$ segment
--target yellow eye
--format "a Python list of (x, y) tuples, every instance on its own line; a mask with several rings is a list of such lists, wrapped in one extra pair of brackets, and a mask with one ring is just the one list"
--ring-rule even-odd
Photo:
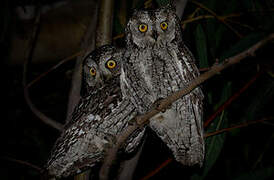
[(139, 31), (142, 32), (146, 32), (148, 27), (147, 26), (146, 24), (140, 24), (139, 27)]
[(162, 22), (160, 25), (160, 27), (163, 29), (161, 30), (166, 30), (168, 28), (168, 24), (166, 22)]
[(116, 62), (113, 60), (108, 60), (106, 65), (108, 65), (106, 66), (110, 69), (112, 69), (116, 67)]
[(90, 74), (93, 76), (97, 75), (96, 74), (96, 70), (94, 68), (90, 68)]

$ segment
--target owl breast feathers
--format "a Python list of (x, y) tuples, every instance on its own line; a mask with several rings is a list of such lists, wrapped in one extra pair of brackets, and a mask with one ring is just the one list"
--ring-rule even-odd
[[(188, 83), (199, 75), (199, 71), (195, 64), (195, 60), (191, 53), (182, 41), (183, 38), (179, 20), (173, 8), (169, 6), (150, 11), (136, 11), (130, 19), (126, 28), (126, 37), (127, 47), (125, 56), (125, 60), (122, 64), (121, 77), (121, 87), (123, 95), (128, 97), (138, 110), (139, 113), (146, 113), (158, 99), (164, 98), (174, 92), (184, 88)], [(161, 113), (152, 118), (149, 125), (166, 144), (171, 150), (176, 160), (185, 165), (193, 165), (197, 164), (201, 166), (204, 158), (204, 145), (202, 119), (203, 111), (202, 101), (204, 97), (200, 87), (196, 87), (193, 91), (172, 104), (171, 108), (164, 113)]]
[[(107, 45), (97, 49), (87, 56), (83, 63), (83, 72), (82, 97), (79, 103), (75, 108), (72, 118), (65, 126), (65, 128), (61, 135), (57, 140), (55, 144), (50, 157), (46, 165), (46, 168), (51, 176), (64, 177), (72, 175), (97, 164), (103, 159), (106, 148), (114, 142), (116, 137), (122, 130), (128, 126), (129, 120), (135, 116), (137, 112), (133, 104), (128, 100), (122, 96), (120, 88), (120, 74), (121, 60), (123, 52), (111, 46)], [(137, 130), (129, 139), (123, 149), (124, 152), (130, 153), (136, 150), (142, 138), (144, 131)]]

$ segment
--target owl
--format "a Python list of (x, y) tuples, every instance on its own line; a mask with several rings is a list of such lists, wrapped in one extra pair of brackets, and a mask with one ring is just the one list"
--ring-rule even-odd
[[(50, 176), (61, 177), (66, 177), (78, 173), (99, 163), (104, 157), (106, 148), (114, 142), (117, 134), (118, 134), (129, 125), (129, 120), (133, 118), (137, 112), (135, 107), (128, 99), (123, 98), (120, 87), (120, 76), (121, 62), (123, 54), (123, 50), (119, 50), (109, 45), (105, 45), (95, 50), (84, 59), (82, 72), (83, 72), (82, 96), (78, 105), (76, 106), (71, 119), (65, 126), (64, 130), (61, 135), (57, 140), (54, 146), (50, 157), (46, 165), (46, 170)], [(125, 147), (121, 148), (123, 152), (130, 153), (135, 152), (141, 140), (145, 130), (137, 130), (129, 139), (126, 144)]]
[[(122, 64), (121, 75), (121, 87), (123, 95), (128, 97), (136, 107), (139, 113), (144, 113), (148, 111), (157, 104), (158, 100), (162, 99), (175, 92), (186, 87), (190, 81), (194, 79), (199, 75), (199, 71), (195, 64), (195, 60), (191, 52), (185, 45), (183, 41), (183, 36), (179, 19), (176, 15), (174, 8), (170, 6), (171, 5), (153, 10), (143, 10), (135, 11), (129, 20), (126, 27), (126, 43), (127, 47), (125, 55), (125, 59)], [(204, 144), (202, 119), (203, 113), (203, 94), (199, 86), (191, 92), (175, 102), (164, 112), (158, 114), (151, 119), (149, 125), (169, 148), (172, 152), (176, 160), (184, 165), (189, 166), (197, 165), (202, 166), (205, 151)]]

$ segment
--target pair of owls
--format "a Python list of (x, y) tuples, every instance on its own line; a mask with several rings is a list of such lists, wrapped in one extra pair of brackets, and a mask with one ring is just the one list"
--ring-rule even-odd
[[(138, 114), (142, 114), (148, 111), (157, 100), (164, 98), (174, 92), (184, 88), (191, 81), (197, 77), (199, 73), (191, 53), (183, 43), (180, 22), (172, 6), (168, 6), (153, 10), (136, 11), (127, 23), (126, 32), (126, 50), (119, 50), (109, 45), (98, 48), (85, 58), (83, 65), (83, 86), (82, 97), (73, 114), (71, 121), (67, 123), (65, 129), (55, 145), (46, 167), (50, 174), (58, 177), (68, 176), (88, 167), (93, 166), (104, 158), (105, 149), (114, 142), (116, 136), (129, 126), (130, 120)], [(204, 145), (202, 119), (203, 109), (202, 105), (203, 95), (202, 90), (198, 87), (193, 91), (172, 104), (170, 108), (152, 118), (149, 125), (170, 149), (177, 161), (189, 166), (197, 164), (202, 165), (204, 157)], [(126, 142), (123, 151), (130, 153), (138, 148), (144, 134), (145, 129), (138, 129)]]

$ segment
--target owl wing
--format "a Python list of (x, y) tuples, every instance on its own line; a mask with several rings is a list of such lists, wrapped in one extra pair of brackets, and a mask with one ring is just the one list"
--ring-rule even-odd
[[(65, 125), (65, 130), (77, 121), (83, 116), (90, 113), (91, 112), (93, 112), (98, 108), (99, 104), (98, 98), (94, 98), (96, 95), (96, 93), (91, 93), (93, 94), (90, 94), (81, 98), (80, 99), (78, 104), (75, 108), (70, 119)], [(90, 103), (94, 104), (91, 107)]]
[[(191, 92), (180, 99), (177, 103), (175, 108), (179, 116), (180, 122), (176, 125), (178, 125), (177, 130), (180, 135), (176, 141), (180, 146), (177, 147), (175, 157), (179, 161), (186, 165), (193, 165), (197, 164), (202, 165), (204, 158), (204, 148), (203, 119), (203, 102), (204, 96), (202, 91), (200, 87), (197, 87)], [(179, 49), (180, 52), (178, 52), (179, 59), (183, 66), (183, 76), (187, 84), (196, 78), (200, 75), (199, 70), (195, 63), (195, 59), (191, 52), (184, 43), (182, 44)]]
[[(198, 68), (196, 65), (195, 58), (191, 52), (185, 44), (182, 44), (179, 49), (180, 50), (179, 57), (180, 61), (182, 62), (185, 74), (182, 75), (186, 77), (187, 77), (187, 83), (191, 82), (192, 81), (200, 75), (200, 73)], [(196, 124), (199, 131), (199, 132), (203, 132), (203, 124), (202, 120), (203, 114), (203, 103), (204, 95), (200, 86), (199, 86), (193, 90), (190, 94), (190, 100), (192, 100), (188, 103), (192, 104), (192, 106), (193, 112), (196, 118), (194, 118)], [(193, 107), (199, 107), (197, 108), (199, 109), (194, 111), (195, 108)]]
[[(112, 103), (109, 107), (112, 111), (100, 111), (104, 114), (85, 114), (73, 124), (65, 129), (60, 137), (56, 142), (49, 160), (46, 167), (50, 174), (59, 177), (66, 177), (93, 166), (103, 160), (106, 148), (114, 142), (117, 135), (127, 127), (129, 120), (136, 115), (135, 107), (127, 100), (118, 101), (116, 108)], [(144, 129), (135, 133), (135, 136), (129, 139), (125, 148), (125, 151), (129, 153), (134, 151), (139, 145), (144, 133)]]
[[(149, 125), (156, 133), (167, 145), (171, 150), (176, 160), (180, 162), (185, 165), (191, 166), (197, 164), (202, 165), (204, 157), (204, 150), (203, 127), (202, 116), (203, 118), (203, 99), (204, 97), (200, 87), (197, 87), (191, 92), (183, 97), (172, 104), (171, 108), (167, 110), (163, 113), (161, 113), (152, 118)], [(183, 88), (190, 82), (199, 76), (199, 71), (195, 64), (195, 60), (193, 56), (186, 46), (184, 45), (177, 49), (175, 48), (163, 49), (160, 54), (170, 54), (172, 61), (171, 63), (177, 64), (179, 70), (176, 72), (181, 74), (180, 81), (181, 79), (181, 83), (171, 88)], [(170, 79), (174, 77), (176, 76), (170, 76)], [(162, 55), (162, 57), (158, 57), (161, 58), (166, 56)], [(171, 69), (170, 71), (166, 72), (170, 74)], [(170, 66), (167, 63), (166, 66)]]

